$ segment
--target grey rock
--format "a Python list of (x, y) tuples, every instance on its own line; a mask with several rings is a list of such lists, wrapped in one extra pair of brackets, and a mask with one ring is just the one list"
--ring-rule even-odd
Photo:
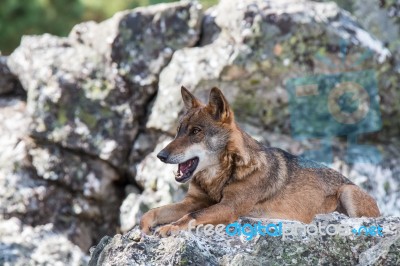
[[(288, 115), (288, 98), (285, 88), (286, 81), (291, 78), (317, 74), (355, 71), (379, 65), (390, 57), (390, 52), (382, 43), (360, 27), (349, 13), (341, 9), (334, 3), (319, 3), (308, 1), (231, 1), (221, 1), (214, 11), (215, 23), (221, 31), (216, 39), (209, 44), (202, 47), (185, 48), (175, 52), (168, 66), (160, 74), (159, 90), (147, 127), (172, 134), (176, 126), (177, 118), (182, 111), (179, 93), (180, 86), (184, 85), (206, 100), (208, 90), (214, 86), (219, 86), (232, 104), (239, 122), (256, 125), (277, 132), (289, 132)], [(371, 51), (373, 59), (359, 64), (355, 64), (362, 54)], [(350, 48), (346, 54), (346, 61), (343, 65), (343, 55), (340, 49), (341, 41), (345, 41)], [(329, 63), (320, 59), (321, 54)], [(203, 33), (203, 38), (208, 39)], [(208, 34), (214, 36), (214, 32)]]
[[(196, 91), (195, 85), (200, 83), (204, 80), (216, 82), (224, 68), (229, 63), (230, 57), (234, 52), (234, 47), (221, 37), (211, 44), (203, 47), (184, 48), (175, 52), (171, 61), (165, 69), (161, 72), (159, 86), (158, 94), (147, 124), (148, 128), (160, 130), (173, 135), (177, 125), (176, 124), (178, 116), (182, 114), (183, 104), (180, 95), (180, 84), (186, 86), (192, 90)], [(231, 93), (229, 95), (227, 89), (222, 88), (229, 100)]]
[(379, 2), (367, 0), (369, 1), (355, 1), (354, 6), (354, 15), (363, 27), (383, 41), (391, 52), (392, 56), (390, 61), (380, 67), (378, 71), (381, 100), (381, 107), (384, 123), (382, 133), (382, 139), (395, 138), (400, 134), (399, 124), (391, 118), (400, 116), (400, 107), (395, 99), (400, 98), (400, 93), (397, 88), (400, 81), (400, 38), (399, 1), (385, 1)]
[[(285, 236), (256, 236), (250, 240), (246, 240), (246, 236), (229, 236), (224, 232), (220, 234), (207, 234), (202, 230), (182, 231), (175, 235), (161, 239), (156, 236), (142, 235), (137, 227), (124, 235), (117, 235), (105, 245), (101, 243), (96, 249), (96, 256), (92, 256), (93, 265), (115, 264), (125, 265), (242, 265), (290, 264), (313, 265), (317, 264), (336, 265), (353, 265), (358, 263), (362, 265), (396, 265), (400, 260), (398, 252), (400, 245), (400, 236), (397, 232), (400, 228), (400, 218), (389, 217), (373, 219), (361, 218), (350, 219), (335, 213), (328, 215), (321, 215), (314, 219), (312, 226), (321, 228), (321, 233), (313, 234), (307, 233), (306, 225), (298, 222), (288, 221), (282, 221), (282, 228), (286, 232)], [(356, 235), (349, 231), (354, 228), (377, 226), (382, 226), (384, 236), (368, 236), (364, 234)], [(345, 228), (346, 235), (327, 235), (325, 229), (329, 225)], [(249, 218), (242, 218), (241, 224), (248, 223), (253, 225), (259, 221)], [(289, 235), (289, 226), (302, 227), (297, 232)], [(278, 220), (260, 220), (264, 224), (273, 223), (278, 224)], [(309, 232), (316, 232), (311, 228)]]
[(68, 38), (61, 38), (49, 35), (23, 37), (21, 44), (9, 57), (8, 64), (13, 73), (18, 76), (23, 86), (28, 92), (28, 108), (32, 121), (30, 125), (30, 134), (37, 139), (44, 139), (70, 149), (81, 151), (105, 160), (118, 167), (126, 163), (130, 145), (137, 133), (139, 120), (147, 103), (156, 91), (159, 71), (168, 63), (174, 51), (183, 47), (193, 45), (198, 39), (202, 14), (198, 4), (190, 2), (170, 3), (118, 13), (112, 18), (99, 24), (91, 22), (76, 26)]
[(57, 232), (54, 228), (52, 224), (48, 224), (32, 227), (24, 224), (16, 218), (12, 218), (8, 220), (0, 220), (0, 265), (13, 265), (17, 266), (30, 265), (63, 265), (74, 266), (87, 265), (88, 261), (87, 255), (81, 251), (78, 247), (69, 241), (64, 235)]
[(217, 39), (221, 31), (221, 30), (216, 23), (215, 18), (216, 20), (217, 10), (215, 6), (213, 6), (205, 11), (204, 17), (202, 22), (202, 26), (201, 37), (199, 41), (199, 46), (204, 46), (210, 44)]
[(126, 232), (133, 228), (135, 225), (139, 224), (140, 218), (147, 209), (143, 204), (145, 196), (137, 193), (131, 192), (124, 199), (119, 211), (120, 226), (121, 232)]
[(15, 91), (19, 83), (18, 79), (17, 78), (14, 74), (12, 74), (7, 64), (7, 57), (5, 56), (1, 56), (0, 54), (0, 95), (7, 94), (12, 92)]
[[(398, 99), (400, 96), (399, 90), (396, 89), (400, 81), (400, 24), (399, 15), (400, 11), (398, 0), (388, 1), (361, 0), (347, 1), (335, 0), (339, 5), (352, 13), (356, 19), (360, 26), (383, 42), (391, 54), (390, 58), (384, 64), (375, 66), (376, 72), (378, 78), (380, 94), (380, 99), (383, 122), (383, 129), (379, 132), (380, 140), (385, 140), (389, 138), (395, 139), (400, 133), (400, 126), (391, 118), (400, 116), (400, 107), (394, 99)], [(324, 2), (330, 2), (330, 0), (317, 0)], [(368, 57), (364, 60), (370, 60)]]
[(362, 26), (381, 40), (385, 42), (396, 40), (400, 39), (400, 26), (395, 23), (395, 17), (390, 17), (387, 10), (383, 9), (377, 1), (369, 0), (364, 1), (356, 0), (353, 4), (353, 12), (352, 12)]
[(22, 161), (25, 155), (24, 150), (25, 152), (24, 143), (20, 141), (28, 132), (27, 126), (30, 122), (30, 118), (26, 112), (26, 104), (23, 100), (16, 98), (0, 98), (0, 146), (2, 147), (2, 151), (0, 154), (0, 172), (11, 168), (14, 166), (9, 162), (16, 161)]
[(35, 176), (33, 168), (25, 168), (4, 175), (2, 170), (0, 176), (1, 193), (0, 198), (0, 220), (12, 217), (17, 217), (25, 224), (35, 226), (49, 223), (53, 224), (54, 228), (64, 235), (86, 252), (92, 244), (99, 240), (102, 235), (107, 234), (114, 233), (117, 223), (117, 214), (112, 212), (119, 206), (119, 201), (113, 200), (118, 194), (114, 193), (110, 199), (101, 201), (88, 198), (78, 193), (71, 192), (67, 187), (61, 187), (56, 184), (47, 182)]
[(129, 157), (129, 164), (127, 172), (128, 172), (128, 177), (131, 183), (135, 184), (136, 182), (135, 178), (137, 173), (138, 164), (149, 154), (153, 151), (160, 137), (160, 133), (150, 130), (143, 129), (139, 131), (139, 132), (132, 145), (131, 150)]
[(100, 255), (105, 246), (107, 246), (110, 242), (112, 238), (108, 236), (106, 236), (101, 239), (101, 241), (96, 246), (91, 248), (90, 253), (91, 257), (89, 262), (89, 266), (93, 266), (98, 265), (99, 259), (101, 260), (101, 258), (99, 258)]
[(119, 177), (115, 170), (105, 162), (82, 154), (78, 154), (64, 149), (56, 145), (47, 143), (36, 143), (26, 135), (30, 118), (27, 114), (25, 102), (17, 98), (0, 99), (0, 144), (2, 148), (0, 155), (0, 220), (12, 217), (17, 217), (24, 223), (30, 225), (40, 225), (50, 223), (78, 246), (85, 250), (98, 241), (103, 234), (113, 234), (118, 224), (118, 214), (112, 212), (120, 206), (121, 189), (114, 183)]
[(113, 183), (120, 178), (116, 170), (103, 161), (74, 153), (71, 152), (54, 145), (41, 144), (40, 146), (32, 147), (29, 149), (28, 153), (32, 161), (32, 165), (36, 170), (37, 175), (43, 179), (58, 183), (62, 186), (68, 187), (72, 191), (81, 193), (86, 197), (98, 200), (107, 200), (111, 202), (116, 193), (115, 188), (113, 189)]

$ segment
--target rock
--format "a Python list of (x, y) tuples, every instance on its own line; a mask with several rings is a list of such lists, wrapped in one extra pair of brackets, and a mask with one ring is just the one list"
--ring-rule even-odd
[(357, 0), (352, 4), (352, 13), (363, 28), (381, 40), (391, 52), (391, 58), (384, 64), (376, 69), (379, 79), (379, 86), (381, 101), (380, 107), (382, 112), (383, 128), (380, 133), (380, 139), (384, 141), (389, 138), (395, 139), (400, 133), (400, 125), (391, 118), (400, 116), (400, 106), (395, 99), (400, 98), (400, 93), (397, 88), (400, 81), (400, 20), (398, 19), (400, 11), (399, 4), (394, 1), (377, 1), (369, 0), (365, 1)]
[(215, 6), (213, 6), (205, 11), (204, 17), (202, 22), (202, 26), (201, 37), (199, 41), (199, 46), (204, 46), (210, 44), (215, 41), (218, 37), (221, 31), (221, 30), (218, 26), (215, 21), (217, 13), (217, 10)]
[(193, 45), (198, 39), (202, 14), (198, 4), (190, 2), (170, 3), (118, 13), (112, 18), (99, 24), (91, 22), (82, 24), (75, 27), (68, 38), (62, 38), (49, 35), (23, 37), (21, 44), (9, 57), (8, 64), (13, 73), (18, 76), (29, 95), (27, 104), (32, 121), (30, 125), (30, 134), (37, 139), (44, 139), (70, 149), (84, 152), (107, 161), (117, 167), (126, 164), (129, 148), (137, 133), (139, 120), (147, 103), (156, 91), (159, 72), (168, 62), (174, 51), (183, 47)]
[(13, 97), (15, 98), (0, 98), (0, 144), (2, 152), (0, 154), (0, 171), (12, 168), (14, 166), (9, 162), (14, 161), (21, 161), (25, 155), (24, 143), (20, 141), (28, 133), (27, 125), (30, 121), (30, 117), (26, 113), (26, 104), (23, 100)]
[[(176, 51), (167, 67), (161, 72), (159, 86), (158, 94), (147, 124), (147, 128), (161, 130), (172, 135), (175, 134), (177, 118), (182, 113), (183, 105), (180, 94), (180, 87), (176, 84), (182, 84), (195, 91), (195, 84), (199, 84), (203, 80), (211, 81), (212, 80), (217, 81), (219, 76), (223, 69), (228, 63), (230, 58), (230, 54), (234, 53), (233, 47), (226, 41), (220, 37), (211, 44), (203, 47), (186, 48)], [(226, 90), (223, 91), (230, 101), (232, 93)], [(196, 63), (192, 60), (196, 57)]]
[(0, 220), (0, 265), (13, 265), (17, 266), (30, 265), (62, 265), (75, 266), (86, 265), (88, 262), (88, 257), (76, 246), (72, 243), (62, 234), (55, 231), (52, 224), (49, 224), (33, 227), (24, 224), (16, 218), (12, 218), (8, 220)]
[(176, 49), (196, 44), (199, 35), (202, 13), (197, 3), (183, 2), (181, 3), (165, 4), (122, 12), (100, 24), (90, 22), (77, 25), (66, 39), (46, 34), (41, 36), (25, 36), (19, 46), (6, 61), (2, 56), (1, 73), (20, 80), (28, 95), (27, 104), (17, 99), (0, 99), (0, 121), (2, 152), (0, 156), (0, 175), (1, 193), (0, 220), (18, 217), (24, 224), (35, 226), (51, 223), (57, 230), (85, 251), (105, 234), (114, 234), (118, 226), (118, 210), (123, 189), (124, 179), (131, 145), (138, 154), (132, 156), (134, 162), (154, 147), (147, 138), (143, 141), (144, 147), (132, 143), (136, 136), (147, 105), (156, 91), (159, 72), (168, 62)]
[(99, 244), (94, 247), (92, 247), (90, 251), (91, 257), (91, 259), (89, 263), (89, 266), (92, 266), (97, 265), (98, 260), (102, 250), (103, 250), (105, 246), (107, 246), (110, 242), (112, 238), (108, 236), (104, 236), (106, 237), (103, 237), (99, 243)]
[(100, 239), (101, 235), (114, 233), (118, 223), (118, 214), (112, 211), (119, 208), (121, 191), (118, 185), (114, 183), (118, 178), (116, 171), (105, 162), (80, 154), (65, 150), (53, 144), (37, 143), (26, 137), (30, 118), (26, 113), (26, 106), (24, 102), (17, 98), (0, 99), (0, 144), (2, 148), (0, 155), (0, 203), (0, 221), (12, 217), (17, 217), (25, 224), (34, 226), (50, 223), (67, 237), (84, 250), (86, 250)]
[(0, 200), (2, 203), (0, 207), (0, 220), (12, 217), (17, 217), (25, 224), (34, 226), (52, 223), (55, 229), (62, 233), (81, 248), (86, 251), (95, 243), (99, 240), (102, 235), (114, 233), (117, 226), (117, 213), (111, 212), (119, 207), (119, 201), (115, 199), (119, 194), (110, 190), (107, 195), (111, 195), (108, 202), (106, 199), (98, 200), (86, 197), (81, 194), (73, 192), (66, 187), (63, 187), (56, 184), (47, 182), (36, 177), (32, 168), (22, 169), (5, 175), (0, 172), (0, 179), (1, 191)]
[(143, 206), (143, 196), (137, 193), (129, 193), (124, 200), (121, 206), (119, 211), (120, 215), (119, 219), (121, 232), (126, 232), (133, 228), (135, 225), (139, 223), (140, 219), (140, 218), (143, 214), (145, 212)]
[[(383, 42), (391, 54), (390, 58), (384, 64), (374, 67), (378, 77), (378, 83), (381, 106), (380, 107), (382, 113), (383, 127), (379, 134), (379, 139), (385, 142), (388, 138), (395, 139), (400, 133), (400, 125), (391, 118), (400, 116), (400, 106), (395, 99), (400, 98), (400, 93), (397, 88), (400, 81), (400, 22), (399, 18), (400, 10), (399, 5), (396, 0), (390, 1), (357, 0), (353, 1), (334, 1), (352, 13), (362, 27)], [(367, 55), (366, 60), (369, 60)], [(326, 2), (329, 0), (322, 0)]]
[[(291, 78), (320, 74), (355, 71), (378, 66), (390, 57), (390, 53), (381, 42), (360, 27), (349, 13), (341, 9), (334, 3), (319, 3), (308, 1), (235, 1), (228, 0), (220, 2), (213, 13), (215, 17), (215, 23), (220, 30), (217, 38), (209, 44), (202, 47), (184, 48), (175, 52), (170, 62), (160, 75), (159, 90), (147, 127), (172, 134), (176, 127), (176, 121), (182, 110), (179, 87), (183, 84), (203, 99), (207, 99), (209, 89), (214, 86), (220, 87), (231, 103), (239, 122), (253, 125), (279, 133), (289, 133), (289, 122), (288, 97), (285, 87), (287, 81)], [(358, 63), (358, 58), (369, 51), (373, 59)], [(207, 34), (211, 34), (211, 40), (217, 35), (212, 31), (211, 33), (203, 32), (202, 39), (207, 40)], [(343, 64), (343, 43), (346, 43), (346, 62)]]
[(384, 42), (390, 42), (391, 40), (400, 39), (400, 25), (396, 25), (395, 17), (390, 17), (386, 9), (382, 8), (382, 4), (378, 2), (371, 0), (364, 1), (358, 0), (353, 3), (352, 13), (357, 19), (362, 26), (372, 34)]
[(15, 92), (20, 85), (18, 80), (16, 76), (12, 74), (7, 64), (7, 57), (5, 56), (1, 56), (0, 54), (0, 95), (7, 94), (14, 92)]
[(135, 178), (137, 174), (137, 168), (139, 163), (144, 160), (145, 157), (153, 151), (160, 137), (161, 137), (159, 133), (151, 130), (146, 130), (145, 128), (141, 127), (137, 136), (133, 143), (129, 157), (128, 178), (131, 183), (136, 184)]
[(40, 146), (30, 148), (28, 152), (32, 161), (32, 165), (36, 170), (37, 175), (42, 178), (51, 182), (56, 182), (75, 192), (79, 192), (86, 197), (98, 200), (107, 201), (112, 201), (116, 194), (115, 188), (113, 188), (113, 183), (119, 179), (119, 176), (115, 169), (111, 167), (106, 163), (100, 160), (91, 158), (87, 156), (70, 152), (54, 145), (41, 144)]
[[(373, 219), (363, 218), (349, 218), (336, 213), (328, 215), (319, 215), (307, 229), (306, 225), (299, 222), (281, 221), (284, 235), (276, 236), (255, 236), (250, 240), (246, 240), (247, 236), (230, 236), (224, 231), (220, 234), (214, 231), (206, 234), (204, 230), (183, 231), (176, 235), (161, 239), (155, 236), (148, 236), (142, 235), (139, 239), (140, 231), (136, 228), (123, 235), (116, 235), (111, 239), (107, 239), (107, 243), (100, 243), (92, 254), (90, 265), (122, 265), (134, 264), (145, 265), (149, 264), (166, 265), (238, 265), (295, 264), (308, 265), (312, 264), (343, 265), (353, 265), (359, 263), (363, 265), (396, 265), (400, 260), (398, 252), (400, 245), (400, 236), (397, 232), (400, 228), (400, 218), (389, 217)], [(379, 232), (371, 226), (381, 226), (384, 236), (366, 236), (365, 233), (351, 233), (351, 229), (359, 229), (363, 226), (362, 232), (371, 229)], [(331, 228), (330, 233), (344, 228), (346, 235), (327, 235), (325, 230), (329, 224)], [(258, 221), (248, 218), (242, 218), (241, 225), (248, 223), (254, 225)], [(264, 225), (271, 223), (278, 224), (278, 220), (260, 220)], [(290, 234), (289, 231), (296, 232), (294, 225), (298, 227), (298, 234), (294, 233)], [(314, 231), (316, 227), (321, 233)]]

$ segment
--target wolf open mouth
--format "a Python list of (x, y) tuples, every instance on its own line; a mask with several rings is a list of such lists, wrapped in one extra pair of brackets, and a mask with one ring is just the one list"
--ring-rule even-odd
[(192, 175), (196, 169), (197, 165), (198, 165), (199, 159), (196, 157), (179, 164), (178, 167), (178, 172), (175, 177), (176, 181), (182, 183), (188, 180)]

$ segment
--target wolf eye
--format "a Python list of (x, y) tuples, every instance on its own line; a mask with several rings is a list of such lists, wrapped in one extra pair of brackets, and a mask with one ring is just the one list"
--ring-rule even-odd
[(202, 129), (196, 127), (192, 129), (192, 134), (198, 134), (201, 130)]

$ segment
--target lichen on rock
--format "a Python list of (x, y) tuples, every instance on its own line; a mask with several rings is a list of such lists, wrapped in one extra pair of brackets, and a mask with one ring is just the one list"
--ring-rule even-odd
[[(336, 213), (329, 215), (319, 215), (312, 223), (315, 227), (320, 226), (322, 234), (318, 233), (312, 235), (308, 233), (307, 229), (301, 230), (288, 236), (257, 236), (251, 240), (246, 240), (246, 236), (235, 236), (211, 234), (206, 234), (203, 230), (182, 231), (175, 235), (163, 239), (156, 236), (144, 236), (137, 227), (123, 235), (117, 235), (112, 238), (107, 238), (107, 244), (101, 243), (92, 249), (90, 265), (120, 264), (125, 265), (145, 265), (149, 264), (164, 265), (273, 265), (281, 264), (286, 265), (352, 265), (356, 264), (363, 265), (396, 265), (400, 259), (398, 252), (400, 246), (399, 223), (399, 218), (379, 218), (375, 219), (361, 218), (350, 219), (342, 215)], [(334, 235), (327, 235), (325, 229), (329, 225), (341, 225), (347, 228), (354, 228), (374, 226), (382, 226), (385, 237), (377, 236), (356, 235), (352, 234), (346, 236)], [(300, 226), (306, 226), (300, 222), (269, 220), (260, 220), (264, 224), (283, 222), (283, 226), (293, 225)], [(243, 218), (238, 222), (242, 224), (248, 223), (253, 225), (259, 221), (251, 218)]]

